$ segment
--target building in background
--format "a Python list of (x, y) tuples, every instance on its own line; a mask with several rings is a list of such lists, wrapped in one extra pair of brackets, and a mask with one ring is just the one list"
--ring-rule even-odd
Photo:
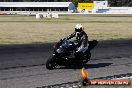
[(108, 2), (107, 0), (103, 1), (93, 1), (90, 3), (78, 3), (78, 7), (76, 8), (74, 4), (71, 2), (0, 2), (0, 11), (2, 12), (9, 11), (7, 12), (11, 13), (15, 11), (32, 13), (35, 12), (33, 13), (40, 12), (50, 12), (48, 11), (53, 12), (68, 12), (72, 13), (75, 12), (90, 14), (88, 13), (96, 14), (100, 13), (98, 14), (132, 14), (132, 7), (111, 7)]
[(0, 11), (43, 11), (41, 12), (46, 11), (53, 11), (51, 12), (56, 11), (71, 12), (73, 12), (75, 8), (74, 4), (71, 2), (0, 2)]

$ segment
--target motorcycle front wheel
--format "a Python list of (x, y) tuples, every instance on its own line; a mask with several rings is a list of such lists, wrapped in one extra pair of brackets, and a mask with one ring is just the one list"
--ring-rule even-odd
[(89, 51), (88, 55), (87, 53), (85, 57), (84, 55), (85, 59), (84, 58), (83, 63), (85, 63), (86, 64), (89, 60), (90, 62), (91, 54)]
[(46, 68), (50, 70), (54, 69), (56, 65), (55, 57), (53, 56), (49, 58), (46, 63)]

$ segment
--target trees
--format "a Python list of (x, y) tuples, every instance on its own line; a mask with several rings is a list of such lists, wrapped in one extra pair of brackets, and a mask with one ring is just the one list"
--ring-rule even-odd
[(123, 6), (132, 6), (132, 0), (108, 0), (110, 6), (120, 7)]

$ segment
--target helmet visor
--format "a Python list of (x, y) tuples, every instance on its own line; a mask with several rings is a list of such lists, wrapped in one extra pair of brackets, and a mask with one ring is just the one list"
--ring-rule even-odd
[(76, 33), (77, 32), (81, 32), (82, 30), (82, 28), (79, 29), (75, 28)]

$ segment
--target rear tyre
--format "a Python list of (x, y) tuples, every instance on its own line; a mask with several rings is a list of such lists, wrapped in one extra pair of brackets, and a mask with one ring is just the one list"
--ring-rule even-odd
[(55, 58), (54, 56), (53, 56), (49, 58), (46, 63), (46, 68), (50, 70), (53, 70), (54, 69), (56, 65)]

